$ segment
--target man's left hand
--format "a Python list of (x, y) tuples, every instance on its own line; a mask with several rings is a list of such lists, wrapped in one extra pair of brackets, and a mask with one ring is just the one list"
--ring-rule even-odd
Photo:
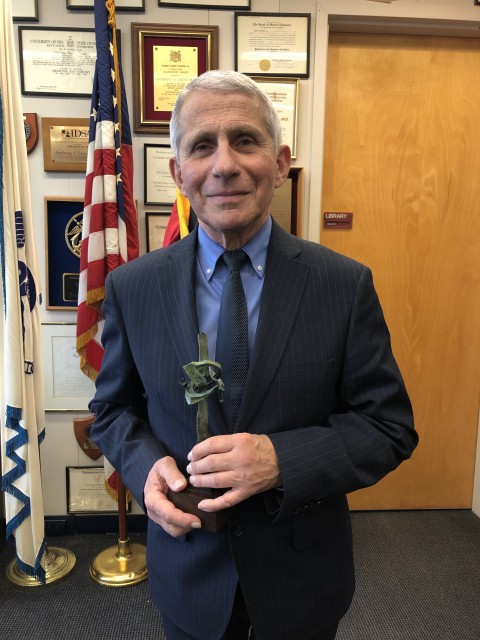
[(213, 436), (196, 445), (188, 455), (189, 463), (186, 470), (190, 475), (190, 483), (196, 487), (229, 488), (223, 495), (215, 499), (202, 500), (199, 504), (199, 508), (207, 512), (213, 512), (233, 506), (255, 494), (282, 485), (278, 461), (272, 442), (266, 435), (243, 433), (237, 433), (230, 435)]

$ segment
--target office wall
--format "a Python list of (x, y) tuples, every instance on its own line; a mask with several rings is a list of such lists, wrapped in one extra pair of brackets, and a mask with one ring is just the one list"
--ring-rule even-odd
[[(311, 78), (299, 81), (298, 155), (295, 165), (302, 168), (304, 176), (302, 198), (305, 205), (303, 212), (302, 235), (317, 240), (320, 236), (321, 182), (323, 155), (323, 123), (325, 92), (324, 83), (329, 22), (337, 22), (337, 28), (367, 28), (365, 20), (377, 28), (428, 29), (459, 30), (473, 34), (480, 20), (480, 7), (473, 7), (473, 0), (418, 0), (396, 0), (390, 4), (369, 0), (298, 0), (293, 4), (287, 0), (251, 0), (251, 10), (258, 12), (293, 12), (311, 13)], [(145, 13), (117, 13), (117, 25), (122, 33), (122, 50), (126, 89), (131, 115), (133, 110), (130, 26), (132, 22), (167, 24), (185, 24), (218, 25), (220, 32), (220, 68), (234, 68), (234, 28), (233, 11), (194, 10), (158, 7), (157, 0), (145, 0)], [(95, 465), (80, 449), (73, 435), (73, 419), (84, 414), (64, 411), (47, 413), (46, 438), (42, 446), (42, 472), (46, 515), (66, 514), (65, 467)], [(29, 157), (31, 189), (41, 276), (45, 278), (44, 219), (43, 196), (83, 197), (84, 180), (81, 174), (45, 173), (43, 165), (42, 139)], [(35, 112), (40, 117), (89, 117), (89, 100), (57, 97), (33, 97), (23, 96), (23, 112)], [(39, 0), (40, 26), (93, 27), (93, 13), (66, 10), (66, 0)], [(168, 137), (133, 133), (133, 145), (135, 172), (134, 190), (139, 206), (139, 223), (141, 250), (145, 250), (144, 221), (146, 208), (143, 203), (143, 146), (147, 143), (167, 143)], [(43, 306), (41, 316), (44, 323), (75, 323), (76, 313), (62, 311), (49, 311)], [(477, 490), (477, 512), (480, 512), (480, 490)], [(133, 512), (140, 512), (136, 504)], [(312, 170), (316, 180), (311, 180)]]

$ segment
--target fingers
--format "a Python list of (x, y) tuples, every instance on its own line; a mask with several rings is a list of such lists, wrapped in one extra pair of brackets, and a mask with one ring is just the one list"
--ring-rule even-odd
[(190, 483), (197, 487), (230, 488), (222, 496), (213, 500), (206, 500), (199, 503), (199, 508), (206, 511), (214, 511), (232, 506), (256, 493), (281, 485), (281, 480), (277, 457), (273, 445), (267, 436), (244, 433), (222, 436), (214, 436), (195, 446), (190, 453), (188, 457), (190, 461), (186, 471), (190, 474)]
[(178, 537), (188, 532), (193, 528), (201, 528), (199, 517), (184, 512), (174, 506), (167, 496), (169, 488), (174, 492), (182, 491), (188, 484), (185, 478), (179, 471), (173, 458), (167, 456), (157, 461), (150, 471), (144, 487), (144, 501), (148, 516), (168, 533), (174, 537)]

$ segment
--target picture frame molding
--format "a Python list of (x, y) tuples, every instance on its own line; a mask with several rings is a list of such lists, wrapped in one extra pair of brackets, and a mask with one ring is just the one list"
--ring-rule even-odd
[[(58, 118), (42, 117), (42, 127), (44, 171), (73, 172), (80, 172), (85, 173), (86, 169), (89, 135), (89, 118)], [(86, 129), (86, 136), (78, 137), (78, 144), (73, 143), (69, 146), (67, 140), (64, 145), (59, 142), (52, 141), (52, 128), (62, 127), (62, 125), (69, 129), (77, 129), (82, 130)], [(75, 152), (81, 152), (81, 156), (86, 158), (81, 162), (56, 161), (54, 158), (55, 154), (55, 146), (64, 146), (68, 149), (63, 151), (59, 149), (58, 153), (69, 153), (68, 146), (75, 147), (70, 149), (71, 159), (75, 156)]]

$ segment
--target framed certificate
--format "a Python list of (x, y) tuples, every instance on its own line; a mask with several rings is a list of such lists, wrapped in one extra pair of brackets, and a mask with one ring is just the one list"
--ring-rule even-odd
[(62, 171), (81, 172), (85, 173), (88, 149), (89, 129), (89, 118), (42, 118), (43, 154), (45, 171)]
[(132, 23), (132, 49), (134, 88), (134, 131), (140, 133), (169, 133), (169, 122), (176, 98), (183, 87), (192, 79), (204, 72), (218, 67), (218, 36), (219, 30), (218, 26), (162, 25)]
[(310, 45), (310, 30), (311, 14), (305, 14), (249, 13), (235, 12), (235, 69), (247, 75), (261, 75), (305, 78), (309, 77)]
[(80, 370), (80, 358), (76, 350), (76, 323), (42, 323), (41, 327), (45, 388), (45, 410), (50, 411), (88, 411), (88, 404), (95, 394), (95, 383)]
[(205, 2), (202, 0), (158, 0), (158, 6), (166, 6), (177, 7), (179, 6), (187, 8), (214, 9), (225, 10), (239, 8), (243, 8), (250, 9), (250, 0), (209, 0)]
[(83, 219), (83, 199), (76, 197), (66, 197), (44, 196), (45, 220), (46, 284), (46, 308), (50, 310), (77, 311), (78, 295), (80, 260), (80, 253)]
[(268, 96), (272, 102), (280, 118), (282, 133), (282, 141), (290, 147), (292, 154), (292, 159), (296, 159), (297, 134), (298, 92), (298, 79), (253, 77), (253, 79)]
[[(66, 467), (66, 474), (67, 496), (67, 513), (71, 513), (86, 514), (115, 512), (118, 511), (118, 501), (109, 494), (105, 486), (105, 471), (103, 466), (99, 467), (88, 466), (86, 467)], [(131, 508), (131, 501), (127, 499), (127, 513)]]
[[(115, 11), (126, 11), (145, 12), (145, 0), (115, 0)], [(93, 10), (94, 6), (94, 0), (66, 0), (66, 6), (68, 10), (84, 10), (89, 9)]]
[(144, 203), (150, 205), (173, 205), (176, 198), (176, 185), (170, 174), (169, 163), (172, 153), (169, 145), (144, 144)]
[(163, 244), (165, 233), (169, 219), (170, 211), (163, 212), (146, 212), (145, 216), (146, 226), (146, 246), (147, 252), (149, 252), (163, 247)]
[(13, 22), (24, 21), (35, 22), (39, 22), (38, 4), (38, 0), (12, 0), (12, 16)]
[(18, 28), (19, 36), (21, 85), (22, 95), (37, 95), (91, 97), (96, 58), (96, 50), (94, 29), (51, 28), (47, 27), (20, 27)]

